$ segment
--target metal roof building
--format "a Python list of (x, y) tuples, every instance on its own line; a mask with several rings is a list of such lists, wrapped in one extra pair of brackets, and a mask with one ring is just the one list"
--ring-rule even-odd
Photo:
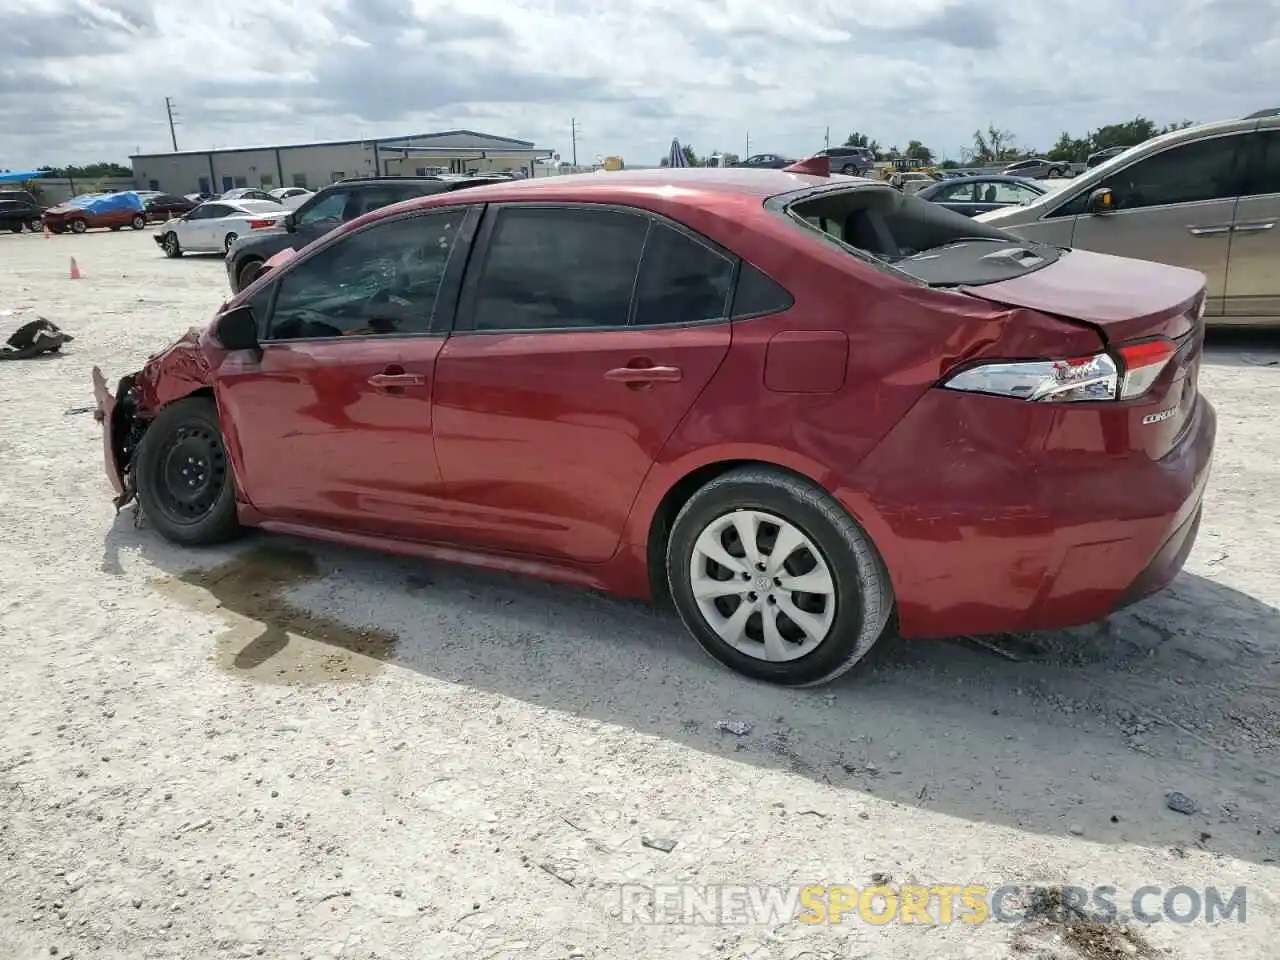
[(238, 187), (258, 187), (269, 190), (281, 186), (298, 186), (314, 190), (336, 180), (358, 176), (409, 176), (440, 172), (455, 173), (521, 171), (532, 177), (538, 160), (553, 154), (529, 141), (463, 130), (398, 137), (135, 155), (131, 157), (135, 187), (182, 194), (194, 192), (219, 193)]

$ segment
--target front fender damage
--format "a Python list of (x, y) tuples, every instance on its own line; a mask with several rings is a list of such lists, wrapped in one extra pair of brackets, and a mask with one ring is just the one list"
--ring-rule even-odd
[(166, 406), (212, 385), (209, 365), (200, 345), (201, 333), (193, 328), (173, 345), (150, 359), (140, 370), (122, 377), (118, 382), (113, 401), (100, 397), (96, 417), (107, 428), (111, 458), (114, 462), (118, 493), (112, 500), (117, 513), (137, 498), (136, 458), (143, 437), (158, 412)]

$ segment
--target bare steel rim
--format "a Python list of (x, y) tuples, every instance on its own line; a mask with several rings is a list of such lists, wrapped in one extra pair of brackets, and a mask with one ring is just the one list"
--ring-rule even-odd
[(788, 662), (810, 654), (828, 638), (837, 612), (836, 583), (826, 560), (813, 540), (791, 522), (768, 512), (740, 509), (719, 516), (702, 529), (693, 546), (690, 567), (691, 592), (706, 622), (722, 640), (744, 655), (770, 662)]

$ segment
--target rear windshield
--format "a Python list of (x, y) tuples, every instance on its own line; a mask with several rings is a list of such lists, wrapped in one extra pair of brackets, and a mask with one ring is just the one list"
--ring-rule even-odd
[(875, 265), (932, 287), (972, 286), (1008, 280), (1034, 271), (1058, 260), (1064, 251), (1052, 245), (1029, 241), (924, 200), (907, 196), (885, 185), (823, 192), (787, 202), (786, 196), (770, 202), (803, 229), (821, 234), (826, 240)]

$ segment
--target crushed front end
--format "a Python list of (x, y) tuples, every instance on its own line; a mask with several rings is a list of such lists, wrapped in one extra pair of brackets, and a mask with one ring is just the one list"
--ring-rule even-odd
[(96, 402), (95, 419), (103, 425), (104, 457), (108, 478), (116, 492), (113, 503), (118, 512), (136, 497), (136, 483), (133, 467), (138, 445), (150, 421), (150, 416), (143, 416), (140, 409), (137, 386), (138, 372), (121, 377), (113, 395), (100, 368), (95, 366), (92, 372)]

